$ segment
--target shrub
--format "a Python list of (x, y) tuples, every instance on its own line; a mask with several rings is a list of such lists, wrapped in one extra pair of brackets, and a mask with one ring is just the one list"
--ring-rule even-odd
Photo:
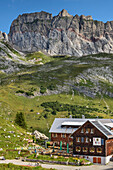
[(55, 90), (55, 88), (56, 88), (54, 84), (52, 84), (47, 87), (49, 90)]
[(29, 96), (33, 96), (35, 95), (31, 92), (29, 91), (25, 93), (27, 94), (25, 95)]
[(52, 113), (54, 115), (56, 115), (56, 110), (53, 110)]
[(40, 88), (40, 93), (44, 94), (46, 92), (46, 88), (42, 86)]
[(24, 90), (19, 90), (17, 91), (15, 92), (17, 93), (24, 93)]
[(31, 109), (30, 112), (33, 112), (35, 110)]

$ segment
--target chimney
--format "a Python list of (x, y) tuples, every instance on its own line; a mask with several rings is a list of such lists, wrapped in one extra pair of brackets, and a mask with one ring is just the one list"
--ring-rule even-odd
[(71, 118), (72, 118), (72, 115), (68, 116)]
[(85, 119), (85, 115), (82, 115), (82, 119)]

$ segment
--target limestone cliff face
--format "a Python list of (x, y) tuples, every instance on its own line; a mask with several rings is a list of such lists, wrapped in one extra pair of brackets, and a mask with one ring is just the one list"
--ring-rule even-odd
[(15, 19), (11, 25), (9, 35), (9, 40), (17, 49), (22, 51), (24, 52), (28, 51), (29, 52), (39, 51), (39, 50), (47, 52), (51, 55), (72, 55), (81, 56), (83, 55), (99, 53), (100, 52), (113, 53), (113, 21), (112, 21), (105, 23), (99, 21), (93, 20), (91, 16), (85, 16), (83, 15), (79, 16), (77, 15), (73, 16), (69, 14), (66, 10), (62, 10), (58, 15), (53, 17), (52, 14), (45, 12), (40, 12), (28, 14), (19, 15), (17, 19)]

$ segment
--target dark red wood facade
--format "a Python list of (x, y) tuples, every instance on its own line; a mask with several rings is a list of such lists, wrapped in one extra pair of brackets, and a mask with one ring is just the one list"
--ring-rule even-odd
[[(71, 134), (61, 133), (51, 133), (51, 141), (55, 143), (56, 146), (60, 146), (60, 141), (62, 141), (62, 146), (65, 147), (67, 146), (67, 142), (68, 143), (70, 148), (74, 147), (73, 148), (73, 154), (75, 155), (79, 155), (94, 156), (94, 163), (95, 161), (99, 163), (100, 160), (97, 161), (95, 156), (105, 157), (113, 154), (113, 138), (109, 139), (108, 139), (106, 135), (105, 135), (89, 121), (87, 121), (73, 133), (73, 137)], [(93, 138), (100, 138), (101, 140), (101, 145), (94, 145), (93, 142)]]
[[(106, 145), (107, 137), (92, 124), (92, 123), (88, 121), (82, 125), (78, 130), (74, 132), (73, 137), (73, 154), (79, 155), (98, 156), (96, 155), (101, 156), (106, 156), (107, 153), (106, 153), (108, 149), (107, 150)], [(98, 146), (93, 145), (93, 140), (94, 136), (96, 138), (101, 138), (102, 141), (103, 139), (103, 144), (100, 146), (96, 145)], [(79, 141), (78, 139), (79, 137)], [(110, 140), (111, 142), (111, 139)]]
[(62, 146), (65, 146), (63, 147), (67, 146), (67, 144), (68, 142), (70, 147), (71, 146), (72, 148), (73, 144), (73, 137), (69, 135), (71, 134), (62, 133), (51, 133), (51, 141), (52, 141), (56, 144), (54, 145), (60, 146), (60, 141), (62, 141)]

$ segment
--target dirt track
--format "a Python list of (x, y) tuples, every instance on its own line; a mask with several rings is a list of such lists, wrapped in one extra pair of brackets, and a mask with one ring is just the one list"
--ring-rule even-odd
[[(72, 166), (60, 165), (46, 164), (42, 164), (40, 165), (44, 168), (54, 168), (60, 170), (113, 170), (113, 162), (108, 163), (110, 164), (104, 165), (98, 165), (84, 166)], [(8, 163), (6, 164), (11, 163), (18, 165), (24, 165), (35, 166), (36, 163), (30, 162), (24, 162), (20, 160), (0, 160), (0, 163)]]

